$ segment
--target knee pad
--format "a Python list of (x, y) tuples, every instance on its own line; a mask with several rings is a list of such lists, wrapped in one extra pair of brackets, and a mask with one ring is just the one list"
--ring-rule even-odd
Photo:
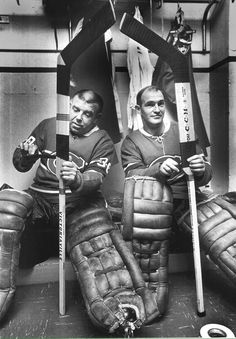
[[(229, 279), (236, 283), (236, 192), (231, 192), (221, 196), (213, 196), (207, 200), (197, 204), (197, 214), (199, 226), (199, 231), (200, 245), (205, 252), (218, 267), (227, 275)], [(177, 221), (181, 228), (191, 234), (191, 227), (189, 211), (188, 211), (183, 214), (183, 216)]]
[[(112, 222), (107, 210), (103, 208), (95, 208), (80, 212), (76, 212), (69, 216), (67, 222), (67, 248), (78, 279), (85, 303), (88, 314), (94, 324), (112, 333), (116, 331), (139, 328), (145, 322), (147, 310), (143, 307), (146, 299), (151, 299), (151, 295), (146, 287), (140, 270), (133, 256), (122, 237), (120, 231)], [(151, 301), (150, 309), (155, 307)]]
[(32, 206), (33, 200), (31, 196), (24, 192), (11, 189), (0, 191), (0, 319), (2, 319), (8, 309), (15, 292), (15, 284), (19, 258), (20, 244), (20, 237), (24, 227), (25, 220), (30, 212)]
[(123, 211), (123, 221), (122, 219), (123, 229), (122, 233), (124, 239), (129, 245), (141, 269), (143, 277), (157, 304), (157, 312), (158, 316), (162, 316), (166, 309), (168, 302), (168, 264), (169, 240), (171, 233), (173, 206), (173, 200), (171, 191), (169, 186), (159, 182), (155, 178), (149, 177), (134, 176), (125, 180)]

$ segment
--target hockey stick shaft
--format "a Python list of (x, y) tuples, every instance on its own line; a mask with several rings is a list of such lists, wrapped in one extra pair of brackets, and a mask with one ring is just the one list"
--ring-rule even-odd
[(201, 268), (200, 251), (198, 235), (198, 229), (194, 211), (196, 210), (195, 186), (193, 176), (190, 180), (191, 171), (188, 164), (187, 159), (196, 153), (196, 144), (193, 120), (191, 95), (189, 71), (186, 58), (171, 45), (140, 22), (128, 14), (125, 13), (121, 21), (120, 30), (125, 34), (150, 50), (159, 56), (169, 64), (172, 69), (174, 75), (177, 106), (178, 122), (180, 138), (181, 158), (182, 156), (183, 167), (187, 175), (187, 179), (189, 188), (189, 196), (191, 212), (194, 218), (191, 217), (191, 225), (194, 230), (192, 233), (193, 239), (194, 264), (196, 285), (198, 286), (196, 291), (197, 295), (197, 299), (198, 315), (204, 315), (204, 305)]
[(176, 101), (178, 120), (181, 153), (183, 169), (187, 177), (188, 193), (189, 201), (190, 217), (192, 232), (193, 253), (195, 277), (197, 304), (197, 311), (199, 316), (205, 316), (203, 290), (202, 277), (201, 258), (199, 238), (197, 214), (196, 195), (194, 177), (187, 160), (190, 156), (196, 153), (196, 147), (194, 125), (192, 110), (192, 104), (190, 82), (183, 83), (177, 82), (175, 84)]
[(195, 182), (192, 174), (187, 174), (188, 178), (187, 181), (188, 187), (188, 191), (190, 210), (190, 214), (192, 230), (193, 248), (194, 267), (195, 273), (196, 294), (197, 296), (197, 305), (198, 315), (201, 316), (205, 315), (204, 301), (203, 296), (202, 274), (201, 263), (201, 258), (198, 227), (197, 212), (196, 203), (195, 186)]
[(65, 315), (66, 310), (65, 293), (65, 259), (66, 255), (65, 248), (65, 241), (66, 221), (65, 223), (66, 214), (65, 205), (66, 207), (65, 195), (65, 191), (64, 184), (62, 179), (59, 179), (59, 311), (60, 315)]
[(61, 176), (61, 169), (63, 161), (69, 160), (69, 120), (70, 122), (69, 113), (69, 92), (70, 70), (64, 63), (64, 61), (59, 54), (57, 61), (57, 102), (56, 137), (56, 166), (57, 176), (59, 180), (59, 311), (60, 315), (65, 315), (66, 310), (65, 285), (65, 261), (66, 253), (65, 244), (66, 222), (66, 200), (64, 183)]

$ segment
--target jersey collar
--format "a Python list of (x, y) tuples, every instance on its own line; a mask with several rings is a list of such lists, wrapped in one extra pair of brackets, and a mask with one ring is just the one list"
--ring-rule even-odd
[(154, 138), (155, 139), (159, 137), (163, 137), (168, 130), (169, 130), (170, 126), (170, 119), (167, 118), (166, 120), (164, 117), (164, 129), (163, 133), (159, 136), (155, 136), (147, 132), (142, 128), (144, 127), (140, 127), (139, 129), (142, 134), (151, 138)]
[(88, 132), (82, 135), (85, 136), (89, 136), (96, 131), (100, 130), (99, 129), (99, 128), (100, 127), (96, 126), (93, 128)]

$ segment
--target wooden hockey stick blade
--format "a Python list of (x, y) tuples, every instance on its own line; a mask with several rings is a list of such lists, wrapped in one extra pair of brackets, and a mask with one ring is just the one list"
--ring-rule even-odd
[(88, 49), (88, 47), (108, 30), (115, 22), (116, 18), (113, 5), (111, 0), (108, 0), (95, 14), (84, 26), (83, 28), (62, 51), (61, 55), (66, 65), (71, 66), (75, 61), (84, 51)]
[(187, 61), (185, 56), (182, 54), (171, 45), (163, 39), (157, 34), (151, 30), (139, 21), (130, 15), (125, 13), (121, 20), (120, 27), (120, 31), (129, 37), (142, 45), (148, 49), (155, 54), (159, 56), (169, 64), (173, 71), (175, 81), (180, 82), (185, 82), (189, 81), (189, 73), (186, 64)]

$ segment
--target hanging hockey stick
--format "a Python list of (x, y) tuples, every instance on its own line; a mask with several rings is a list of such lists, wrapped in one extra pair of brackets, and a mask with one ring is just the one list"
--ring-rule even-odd
[(187, 161), (188, 158), (196, 153), (196, 142), (193, 119), (189, 69), (186, 57), (175, 49), (172, 45), (168, 44), (165, 40), (128, 14), (126, 12), (121, 21), (120, 28), (121, 32), (125, 34), (147, 48), (151, 51), (159, 56), (169, 64), (172, 69), (174, 76), (177, 107), (178, 122), (180, 138), (180, 145), (183, 169), (187, 176), (188, 190), (192, 231), (193, 251), (197, 300), (197, 307), (198, 315), (201, 316), (205, 315), (202, 282), (201, 260), (200, 251), (198, 227), (196, 202), (195, 185), (194, 178)]
[(59, 179), (59, 313), (64, 316), (65, 312), (65, 258), (66, 254), (65, 245), (65, 232), (66, 208), (65, 189), (64, 184), (60, 174), (62, 162), (69, 159), (69, 98), (70, 74), (72, 65), (81, 54), (97, 39), (108, 29), (115, 23), (115, 15), (113, 6), (111, 1), (109, 0), (98, 11), (83, 28), (80, 32), (62, 51), (59, 55), (57, 61), (57, 106), (56, 129), (56, 161), (57, 175)]

